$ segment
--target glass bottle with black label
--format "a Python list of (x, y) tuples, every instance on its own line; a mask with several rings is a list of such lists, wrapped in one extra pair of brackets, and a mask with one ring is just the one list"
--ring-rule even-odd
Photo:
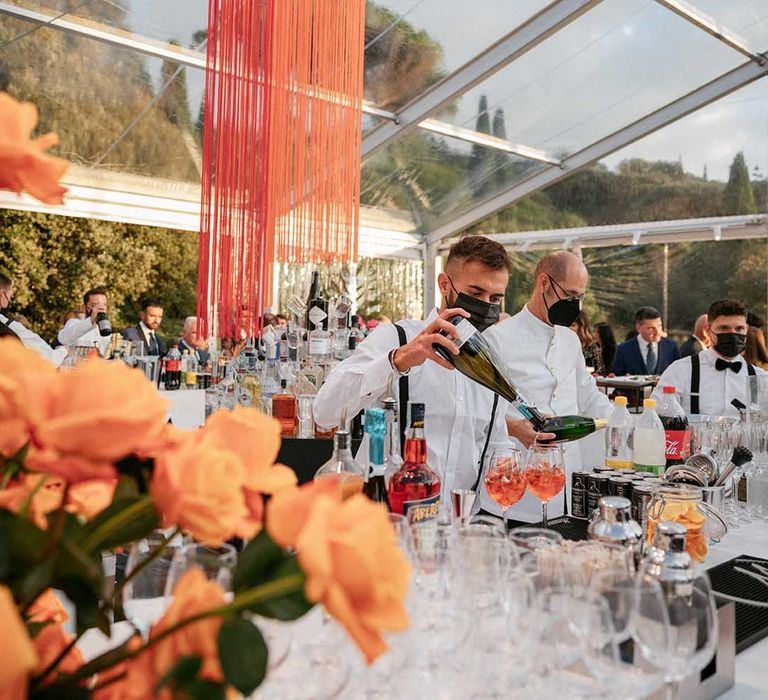
[(424, 430), (425, 404), (409, 402), (409, 429), (404, 450), (404, 461), (402, 465), (392, 477), (389, 484), (389, 496), (390, 508), (393, 512), (405, 515), (413, 524), (438, 517), (441, 483), (439, 475), (427, 465), (427, 447)]

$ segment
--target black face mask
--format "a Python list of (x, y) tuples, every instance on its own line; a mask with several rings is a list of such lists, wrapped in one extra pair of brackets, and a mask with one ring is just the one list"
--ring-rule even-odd
[(488, 303), (457, 291), (449, 277), (448, 278), (452, 288), (457, 294), (456, 300), (452, 303), (448, 302), (451, 308), (459, 308), (467, 311), (470, 315), (469, 322), (481, 333), (485, 330), (493, 325), (498, 321), (500, 314), (500, 305)]
[[(558, 300), (550, 306), (546, 303), (546, 298), (544, 295), (544, 302), (548, 312), (548, 319), (550, 324), (568, 327), (576, 320), (581, 310), (581, 298), (561, 298), (556, 289), (555, 291)], [(547, 275), (551, 283), (555, 286), (562, 288), (551, 276)]]
[(716, 352), (724, 357), (731, 358), (739, 355), (746, 349), (746, 334), (734, 333), (721, 333), (714, 334), (717, 340), (713, 347)]

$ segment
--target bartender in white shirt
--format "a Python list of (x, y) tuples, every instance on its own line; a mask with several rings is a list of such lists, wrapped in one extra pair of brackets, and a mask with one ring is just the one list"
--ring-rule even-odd
[[(339, 425), (343, 412), (350, 419), (363, 409), (375, 406), (385, 396), (390, 378), (400, 397), (400, 377), (406, 377), (409, 400), (424, 403), (426, 408), (425, 427), (429, 465), (441, 476), (442, 502), (450, 504), (449, 492), (455, 488), (473, 489), (479, 476), (478, 465), (484, 452), (489, 456), (494, 447), (509, 445), (504, 420), (509, 404), (457, 371), (434, 351), (433, 344), (440, 344), (455, 355), (458, 351), (453, 342), (437, 332), (446, 331), (452, 339), (457, 337), (455, 327), (446, 320), (458, 314), (466, 317), (481, 333), (497, 321), (507, 285), (511, 262), (503, 246), (482, 236), (466, 236), (450, 249), (444, 272), (439, 275), (438, 283), (442, 298), (440, 309), (433, 309), (426, 320), (403, 320), (395, 324), (381, 324), (358, 347), (352, 355), (334, 368), (314, 401), (314, 415), (317, 425), (326, 429)], [(403, 426), (408, 417), (401, 415), (400, 421)]]
[(706, 330), (713, 343), (711, 347), (697, 354), (675, 361), (663, 373), (653, 395), (659, 400), (664, 385), (674, 386), (680, 396), (683, 409), (689, 414), (721, 415), (739, 417), (739, 409), (731, 403), (735, 400), (745, 407), (750, 403), (750, 376), (765, 374), (764, 370), (748, 363), (742, 355), (745, 348), (748, 326), (746, 317), (747, 311), (745, 305), (738, 300), (724, 299), (713, 303), (708, 309)]
[[(526, 401), (532, 402), (542, 413), (553, 415), (580, 415), (604, 419), (611, 412), (611, 403), (599, 389), (587, 369), (578, 336), (569, 327), (578, 315), (588, 283), (588, 272), (579, 257), (567, 251), (558, 251), (540, 259), (535, 271), (534, 286), (529, 301), (518, 314), (485, 332), (485, 337), (500, 356), (510, 378)], [(599, 432), (577, 442), (568, 443), (563, 446), (567, 470), (566, 491), (570, 492), (570, 472), (584, 468), (589, 469), (604, 462), (604, 435)], [(537, 436), (530, 423), (510, 407), (507, 419), (509, 434), (528, 448)], [(509, 518), (530, 522), (541, 520), (541, 502), (527, 491), (521, 501), (509, 510)], [(565, 494), (561, 493), (550, 502), (549, 511), (553, 517), (563, 512)], [(498, 514), (499, 509), (483, 489), (480, 500), (484, 509)], [(555, 437), (550, 434), (541, 434), (543, 438)]]
[(58, 339), (62, 346), (72, 346), (93, 348), (94, 346), (98, 347), (100, 354), (105, 355), (111, 341), (111, 335), (102, 336), (99, 330), (97, 317), (101, 313), (107, 313), (108, 308), (106, 291), (102, 288), (94, 288), (84, 293), (82, 311), (84, 318), (68, 320), (63, 328), (58, 332)]
[(17, 321), (13, 320), (7, 315), (13, 293), (13, 287), (12, 280), (6, 275), (0, 272), (0, 322), (6, 329), (5, 335), (12, 335), (19, 339), (23, 345), (35, 351), (58, 367), (67, 354), (66, 348), (53, 349), (46, 341)]

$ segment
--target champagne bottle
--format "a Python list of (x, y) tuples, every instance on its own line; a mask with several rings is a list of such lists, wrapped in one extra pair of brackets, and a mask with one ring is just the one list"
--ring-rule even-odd
[(545, 417), (521, 395), (508, 376), (500, 359), (483, 337), (467, 319), (457, 315), (449, 321), (457, 327), (459, 339), (454, 341), (460, 351), (459, 355), (454, 355), (437, 343), (433, 346), (438, 354), (445, 359), (466, 376), (493, 391), (511, 403), (533, 426), (538, 432), (555, 434), (555, 438), (544, 442), (549, 444), (577, 440), (607, 426), (607, 420), (577, 416), (569, 416)]

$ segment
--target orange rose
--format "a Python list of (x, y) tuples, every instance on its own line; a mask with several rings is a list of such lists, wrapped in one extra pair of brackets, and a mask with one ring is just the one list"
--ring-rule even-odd
[(58, 137), (51, 132), (36, 139), (30, 138), (38, 123), (38, 110), (32, 103), (18, 101), (6, 93), (0, 93), (0, 187), (19, 193), (25, 191), (46, 204), (63, 204), (63, 195), (67, 190), (58, 183), (70, 164), (63, 159), (47, 155), (45, 151), (58, 143)]
[(77, 366), (74, 370), (59, 373), (45, 413), (34, 417), (32, 448), (27, 458), (27, 465), (32, 469), (59, 474), (72, 483), (92, 479), (107, 479), (116, 477), (113, 463), (129, 455), (150, 450), (164, 441), (167, 403), (144, 376), (120, 363), (110, 363), (99, 360), (89, 360)]
[[(69, 619), (66, 611), (53, 591), (49, 589), (36, 599), (29, 611), (29, 620), (33, 622), (48, 622), (34, 639), (33, 644), (38, 656), (38, 662), (35, 672), (41, 674), (70, 643), (74, 637), (64, 631), (63, 624)], [(45, 679), (49, 682), (60, 673), (74, 673), (83, 663), (83, 658), (79, 650), (74, 646), (63, 658), (54, 672)]]
[(47, 402), (47, 394), (57, 376), (55, 367), (44, 359), (36, 352), (25, 347), (13, 339), (4, 338), (0, 340), (0, 365), (3, 369), (0, 373), (0, 455), (11, 456), (30, 440), (32, 429), (31, 415), (38, 413)]
[(3, 632), (0, 636), (0, 696), (3, 700), (20, 699), (26, 697), (27, 677), (37, 665), (37, 655), (11, 595), (9, 590), (5, 586), (0, 586), (0, 628)]
[(409, 624), (403, 602), (407, 593), (410, 571), (406, 557), (400, 549), (386, 509), (359, 494), (342, 502), (341, 486), (336, 479), (322, 479), (295, 490), (281, 492), (273, 497), (267, 507), (267, 528), (274, 541), (284, 547), (296, 547), (299, 564), (306, 575), (305, 594), (310, 601), (322, 603), (328, 612), (346, 628), (370, 663), (387, 649), (381, 631), (403, 631)]

